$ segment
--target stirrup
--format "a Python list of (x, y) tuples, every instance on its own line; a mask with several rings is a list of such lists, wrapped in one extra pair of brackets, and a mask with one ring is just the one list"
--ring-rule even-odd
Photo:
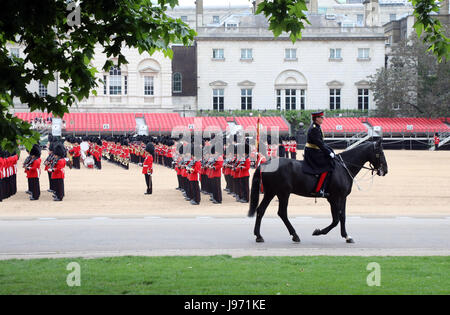
[(328, 193), (323, 190), (318, 191), (320, 192), (313, 192), (310, 194), (314, 197), (319, 198), (325, 198), (329, 197), (329, 193)]

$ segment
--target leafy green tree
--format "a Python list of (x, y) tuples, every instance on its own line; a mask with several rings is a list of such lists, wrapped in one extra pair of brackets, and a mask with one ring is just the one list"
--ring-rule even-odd
[(370, 76), (370, 85), (377, 106), (376, 115), (388, 117), (400, 116), (441, 117), (450, 115), (450, 64), (446, 62), (439, 63), (435, 55), (431, 54), (424, 44), (414, 34), (408, 41), (404, 41), (394, 46), (389, 56), (389, 67), (378, 69), (376, 74)]
[[(31, 130), (29, 124), (22, 122), (9, 113), (15, 98), (28, 105), (31, 111), (38, 110), (51, 112), (57, 116), (62, 116), (76, 101), (88, 97), (91, 92), (95, 95), (98, 83), (95, 76), (97, 69), (91, 66), (91, 61), (94, 57), (94, 49), (99, 44), (108, 58), (117, 58), (118, 66), (128, 62), (122, 52), (123, 47), (135, 47), (141, 53), (145, 51), (151, 54), (156, 51), (162, 51), (167, 56), (172, 57), (172, 52), (169, 45), (175, 41), (187, 44), (193, 40), (195, 32), (179, 19), (174, 19), (166, 15), (167, 9), (178, 4), (178, 0), (160, 0), (156, 1), (146, 0), (83, 0), (78, 8), (70, 5), (72, 1), (58, 0), (2, 0), (0, 14), (0, 70), (2, 74), (0, 81), (0, 131), (2, 136), (1, 145), (10, 151), (14, 149), (19, 141), (29, 147), (39, 136)], [(41, 97), (36, 93), (30, 92), (27, 88), (31, 82), (36, 81), (45, 85), (57, 79), (56, 74), (63, 83), (58, 94)], [(12, 57), (7, 48), (8, 43), (18, 43), (25, 48), (23, 58)], [(109, 59), (103, 66), (103, 70), (109, 70), (113, 64)]]

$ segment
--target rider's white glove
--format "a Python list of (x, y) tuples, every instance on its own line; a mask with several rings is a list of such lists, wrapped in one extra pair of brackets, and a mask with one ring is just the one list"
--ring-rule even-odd
[(335, 153), (331, 152), (330, 155), (330, 156), (333, 160), (335, 157)]

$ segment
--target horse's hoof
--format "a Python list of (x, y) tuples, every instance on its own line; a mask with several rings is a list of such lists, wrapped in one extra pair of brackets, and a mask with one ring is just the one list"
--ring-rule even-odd
[(346, 238), (346, 243), (355, 243), (355, 242), (352, 238), (348, 238), (347, 240)]
[(300, 243), (301, 240), (300, 240), (299, 236), (295, 234), (296, 235), (293, 235), (292, 241), (298, 243)]
[(316, 229), (316, 231), (315, 229), (312, 235), (315, 236), (321, 235), (321, 230), (320, 229)]
[(259, 236), (261, 237), (257, 237), (256, 240), (257, 243), (263, 243), (264, 241), (263, 237)]

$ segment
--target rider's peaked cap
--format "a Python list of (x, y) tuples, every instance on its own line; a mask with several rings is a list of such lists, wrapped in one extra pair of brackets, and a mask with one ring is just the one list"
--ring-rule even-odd
[(322, 111), (318, 111), (320, 112), (314, 112), (311, 114), (312, 118), (322, 117), (324, 116), (324, 112)]

